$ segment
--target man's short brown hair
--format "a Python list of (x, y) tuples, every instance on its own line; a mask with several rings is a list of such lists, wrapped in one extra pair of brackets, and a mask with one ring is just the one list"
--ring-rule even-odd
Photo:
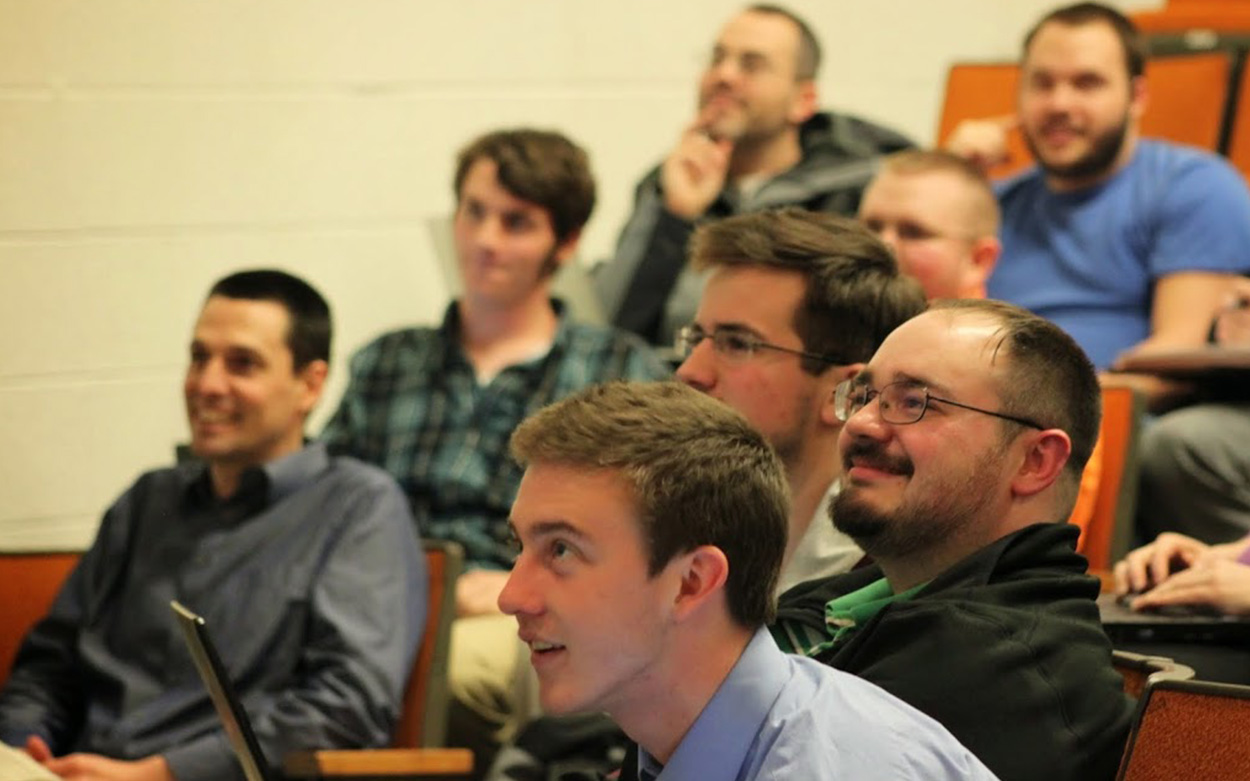
[(775, 611), (774, 592), (786, 546), (788, 518), (788, 489), (780, 461), (765, 439), (731, 408), (678, 382), (636, 383), (613, 382), (589, 388), (541, 410), (524, 421), (511, 436), (511, 454), (521, 465), (538, 464), (619, 472), (631, 483), (652, 578), (675, 557), (704, 545), (717, 546), (730, 562), (725, 592), (730, 616), (741, 626), (754, 629), (772, 621)]
[(459, 200), (463, 182), (473, 164), (484, 157), (496, 163), (498, 180), (513, 196), (540, 206), (549, 214), (558, 243), (562, 243), (579, 232), (588, 220), (595, 206), (595, 184), (586, 152), (566, 137), (556, 132), (530, 129), (513, 129), (491, 132), (473, 141), (459, 153), (453, 184), (455, 196)]
[(936, 149), (910, 149), (892, 154), (885, 158), (879, 175), (889, 173), (900, 175), (947, 174), (957, 179), (966, 185), (971, 213), (970, 228), (974, 235), (967, 238), (997, 237), (1001, 214), (999, 205), (990, 183), (982, 171), (968, 160), (949, 151)]
[(1116, 35), (1122, 46), (1126, 69), (1130, 80), (1143, 75), (1147, 54), (1147, 47), (1137, 27), (1124, 14), (1113, 8), (1096, 2), (1081, 2), (1056, 9), (1047, 14), (1027, 32), (1022, 45), (1022, 57), (1027, 58), (1029, 47), (1040, 30), (1046, 25), (1052, 23), (1073, 27), (1102, 23), (1108, 25)]
[(776, 4), (761, 3), (749, 6), (744, 10), (748, 12), (781, 16), (793, 24), (798, 32), (799, 40), (796, 61), (796, 79), (802, 81), (815, 79), (818, 72), (822, 57), (821, 46), (811, 27), (800, 17), (788, 9)]
[(926, 308), (925, 297), (917, 282), (901, 274), (889, 248), (855, 219), (790, 207), (783, 209), (738, 215), (702, 225), (695, 231), (690, 244), (690, 260), (696, 270), (720, 267), (763, 267), (800, 273), (805, 277), (805, 297), (794, 315), (793, 326), (806, 352), (828, 357), (828, 362), (803, 357), (803, 370), (818, 376), (833, 364), (866, 363), (891, 331)]

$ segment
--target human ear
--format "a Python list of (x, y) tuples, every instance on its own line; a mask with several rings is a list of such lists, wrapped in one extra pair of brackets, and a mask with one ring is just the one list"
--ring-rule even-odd
[(680, 621), (696, 613), (713, 598), (722, 592), (727, 579), (729, 568), (727, 557), (720, 548), (710, 545), (703, 545), (684, 555), (679, 563), (681, 568), (678, 594), (675, 601), (674, 610), (675, 618)]

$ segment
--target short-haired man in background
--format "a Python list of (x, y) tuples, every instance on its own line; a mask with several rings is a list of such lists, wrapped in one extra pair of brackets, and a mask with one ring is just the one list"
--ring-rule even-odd
[(665, 160), (645, 177), (636, 189), (634, 210), (621, 233), (614, 257), (597, 271), (596, 287), (615, 324), (660, 345), (671, 345), (677, 329), (689, 322), (699, 301), (703, 278), (686, 264), (686, 244), (697, 223), (741, 213), (788, 206), (853, 215), (879, 155), (912, 146), (908, 140), (893, 131), (845, 114), (819, 113), (816, 78), (820, 62), (820, 45), (808, 24), (792, 12), (774, 4), (754, 4), (737, 13), (721, 30), (699, 84), (697, 113)]
[(453, 540), (465, 546), (469, 570), (458, 579), (449, 676), (455, 707), (450, 728), (454, 739), (478, 749), (483, 760), (495, 741), (507, 737), (515, 717), (530, 715), (512, 695), (521, 648), (513, 637), (512, 622), (498, 612), (495, 602), (513, 558), (508, 546), (507, 517), (522, 472), (506, 453), (509, 435), (526, 415), (588, 384), (613, 379), (655, 379), (670, 372), (635, 335), (571, 321), (562, 302), (551, 297), (552, 276), (572, 258), (595, 202), (595, 185), (585, 151), (556, 132), (517, 129), (491, 132), (468, 144), (459, 154), (453, 182), (456, 199), (454, 242), (464, 289), (436, 328), (407, 328), (382, 335), (353, 356), (350, 382), (337, 411), (321, 435), (331, 446), (383, 467), (394, 476), (410, 499), (421, 536)]
[(518, 428), (511, 447), (526, 468), (511, 520), (521, 549), (499, 605), (516, 619), (538, 675), (542, 704), (551, 713), (606, 711), (639, 746), (628, 755), (621, 778), (700, 779), (847, 778), (987, 779), (993, 776), (937, 723), (865, 681), (780, 652), (764, 628), (774, 609), (773, 591), (785, 547), (787, 491), (781, 465), (765, 439), (732, 410), (676, 383), (614, 384), (589, 389), (540, 412)]
[(828, 522), (828, 503), (836, 493), (841, 468), (835, 445), (841, 425), (833, 405), (834, 388), (861, 368), (891, 330), (925, 309), (925, 299), (915, 282), (901, 275), (888, 249), (853, 219), (794, 208), (740, 215), (700, 226), (691, 240), (690, 266), (708, 277), (693, 323), (680, 331), (677, 348), (683, 359), (677, 378), (736, 409), (769, 440), (784, 464), (790, 490), (789, 542), (778, 591), (809, 579), (847, 571), (862, 558), (862, 550)]
[[(893, 249), (902, 272), (919, 280), (928, 299), (985, 298), (985, 281), (993, 269), (1001, 249), (997, 236), (1000, 210), (990, 184), (981, 171), (970, 162), (950, 152), (941, 150), (906, 150), (886, 158), (879, 173), (867, 189), (860, 210), (860, 220)], [(1097, 445), (1083, 472), (1081, 489), (1069, 522), (1086, 531), (1092, 518), (1102, 471), (1102, 449)]]
[(894, 251), (901, 271), (919, 281), (927, 298), (985, 298), (985, 283), (1000, 254), (998, 204), (989, 183), (979, 169), (953, 153), (937, 150), (907, 150), (887, 157), (866, 190), (859, 209), (859, 219)]
[(304, 444), (304, 422), (322, 393), (332, 339), (329, 307), (310, 285), (284, 272), (263, 270), (234, 273), (213, 285), (194, 328), (184, 389), (194, 462), (145, 473), (106, 513), (95, 541), (70, 576), (47, 615), (27, 636), (0, 699), (0, 739), (26, 749), (61, 777), (205, 781), (241, 777), (238, 765), (168, 606), (175, 598), (209, 619), (265, 755), (274, 764), (296, 749), (380, 747), (388, 745), (423, 624), (426, 577), (410, 514), (394, 481), (380, 470), (349, 459), (329, 457), (323, 444)]
[(1100, 397), (1094, 369), (1076, 343), (1056, 326), (1007, 303), (966, 299), (940, 302), (892, 332), (861, 373), (839, 387), (837, 403), (845, 422), (838, 442), (844, 470), (843, 487), (833, 506), (833, 521), (873, 558), (874, 566), (796, 587), (782, 596), (773, 633), (781, 645), (872, 681), (938, 720), (1000, 777), (1014, 779), (1111, 779), (1126, 740), (1130, 710), (1095, 603), (1100, 581), (1086, 575), (1087, 560), (1075, 553), (1077, 530), (1066, 522), (1099, 427)]

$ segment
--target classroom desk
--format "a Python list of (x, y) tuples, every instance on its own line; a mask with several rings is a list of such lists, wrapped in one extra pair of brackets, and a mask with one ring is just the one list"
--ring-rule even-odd
[(1250, 378), (1250, 346), (1228, 347), (1209, 345), (1204, 347), (1143, 352), (1121, 360), (1116, 369), (1127, 372), (1146, 373), (1175, 378), (1212, 379), (1226, 376), (1240, 380)]

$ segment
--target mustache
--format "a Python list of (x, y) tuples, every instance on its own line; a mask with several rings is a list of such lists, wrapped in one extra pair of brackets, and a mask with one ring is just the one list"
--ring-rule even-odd
[(718, 86), (704, 92), (701, 96), (701, 105), (705, 105), (713, 100), (720, 98), (726, 98), (736, 103), (742, 102), (733, 89), (726, 87), (720, 87)]
[(1044, 122), (1041, 127), (1040, 132), (1045, 133), (1060, 130), (1077, 134), (1084, 132), (1078, 128), (1065, 116), (1056, 116)]
[(914, 471), (914, 466), (910, 460), (904, 456), (892, 456), (885, 452), (884, 448), (877, 443), (865, 440), (858, 440), (851, 443), (843, 453), (843, 461), (844, 469), (849, 470), (854, 464), (909, 477)]

